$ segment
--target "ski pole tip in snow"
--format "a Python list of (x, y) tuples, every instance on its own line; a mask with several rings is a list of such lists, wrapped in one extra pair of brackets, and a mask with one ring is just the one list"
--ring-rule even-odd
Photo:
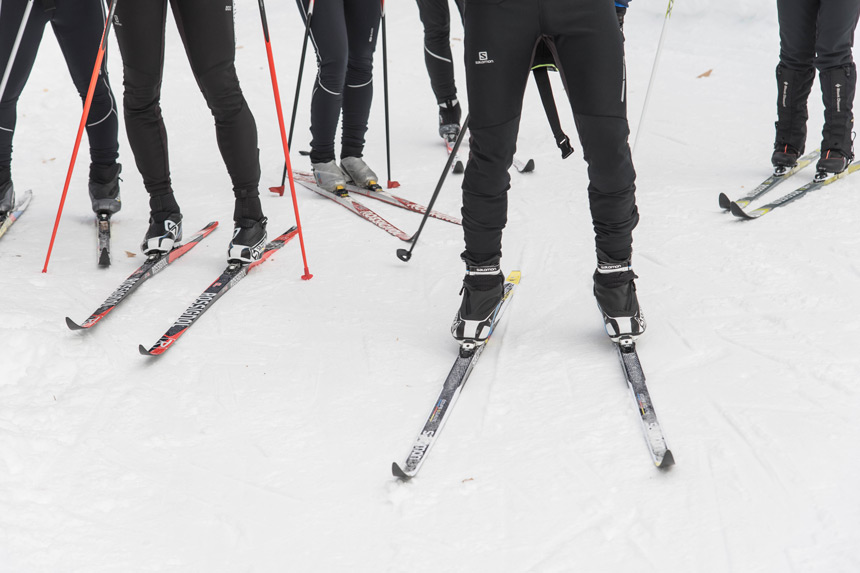
[(396, 253), (398, 258), (404, 262), (408, 262), (411, 258), (411, 251), (401, 248), (402, 249), (397, 249)]
[(282, 185), (281, 186), (269, 187), (270, 192), (274, 193), (280, 196), (283, 196), (285, 191), (285, 187), (286, 186)]
[(400, 183), (397, 181), (389, 180), (387, 183), (387, 188), (390, 189), (396, 188), (400, 187)]
[(301, 279), (304, 280), (309, 280), (313, 278), (313, 275), (307, 271), (307, 268), (305, 274), (301, 276)]

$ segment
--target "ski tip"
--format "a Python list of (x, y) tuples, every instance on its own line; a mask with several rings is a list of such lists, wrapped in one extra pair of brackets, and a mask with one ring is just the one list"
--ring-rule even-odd
[(99, 256), (98, 262), (98, 266), (102, 268), (106, 268), (111, 265), (111, 261), (110, 254), (108, 249), (102, 249)]
[(67, 325), (70, 330), (81, 330), (85, 329), (84, 327), (78, 324), (68, 317), (66, 317), (65, 320)]
[(747, 220), (753, 218), (748, 215), (737, 203), (731, 202), (730, 206), (730, 210), (732, 214), (736, 217)]
[(403, 471), (397, 463), (393, 461), (392, 466), (392, 475), (402, 480), (409, 480), (412, 476)]
[(139, 345), (139, 352), (141, 355), (148, 356), (156, 356), (142, 345)]
[(658, 468), (666, 470), (670, 467), (675, 465), (675, 461), (671, 450), (667, 450), (660, 461), (660, 462), (656, 464)]
[(519, 284), (521, 277), (521, 271), (517, 270), (513, 270), (515, 271), (511, 271), (507, 277), (506, 282), (515, 284)]
[(525, 165), (521, 171), (521, 173), (529, 173), (535, 170), (535, 165), (534, 160), (530, 158)]
[(719, 204), (720, 208), (727, 211), (730, 210), (731, 205), (732, 201), (729, 198), (725, 193), (720, 193), (719, 198)]

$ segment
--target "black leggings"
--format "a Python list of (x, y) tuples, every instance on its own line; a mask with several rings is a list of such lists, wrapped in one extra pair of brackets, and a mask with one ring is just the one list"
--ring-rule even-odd
[[(425, 62), (433, 91), (439, 104), (456, 98), (457, 92), (455, 83), (453, 59), (450, 44), (450, 19), (449, 0), (417, 0), (420, 18), (424, 28), (424, 50)], [(464, 9), (464, 0), (454, 0), (462, 18)]]
[[(380, 29), (381, 0), (323, 0), (315, 3), (311, 24), (311, 39), (316, 51), (319, 68), (313, 91), (311, 107), (312, 163), (335, 160), (335, 139), (338, 117), (342, 109), (343, 116), (341, 157), (362, 157), (373, 94), (372, 75), (373, 57)], [(298, 0), (303, 18), (306, 18), (308, 0)]]
[(624, 260), (631, 255), (632, 231), (639, 219), (635, 199), (635, 174), (627, 140), (629, 132), (626, 113), (623, 42), (612, 2), (585, 0), (509, 0), (501, 2), (466, 0), (465, 39), (466, 76), (470, 115), (470, 156), (463, 180), (463, 224), (467, 252), (473, 260), (485, 260), (501, 254), (502, 231), (507, 221), (507, 192), (510, 187), (509, 169), (515, 149), (524, 95), (536, 42), (542, 38), (550, 42), (570, 103), (588, 169), (588, 193), (597, 247), (615, 260)]
[[(215, 120), (217, 143), (232, 181), (236, 199), (257, 198), (260, 171), (256, 124), (240, 88), (234, 65), (235, 47), (232, 1), (216, 2), (209, 0), (169, 0), (175, 20), (197, 83)], [(124, 113), (129, 141), (146, 188), (153, 198), (172, 194), (169, 165), (167, 136), (160, 107), (160, 101), (164, 54), (164, 36), (168, 0), (128, 0), (117, 5), (115, 29), (123, 59), (124, 79)], [(160, 205), (150, 200), (153, 211), (170, 210), (171, 205)], [(255, 199), (254, 212), (244, 216), (259, 219), (259, 200)]]
[[(53, 0), (56, 8), (46, 12), (41, 1), (36, 0), (28, 19), (0, 105), (0, 168), (9, 168), (11, 163), (13, 134), (16, 126), (17, 103), (32, 70), (46, 25), (50, 22), (66, 61), (71, 77), (82, 100), (86, 98), (106, 19), (105, 7), (101, 0)], [(118, 121), (115, 103), (108, 80), (105, 57), (95, 89), (86, 127), (92, 164), (112, 165), (118, 157)], [(5, 70), (25, 11), (26, 0), (3, 0), (0, 15), (0, 79)]]

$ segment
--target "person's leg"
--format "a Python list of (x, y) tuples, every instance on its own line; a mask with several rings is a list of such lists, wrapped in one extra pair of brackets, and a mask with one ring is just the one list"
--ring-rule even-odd
[(180, 209), (175, 199), (171, 185), (167, 136), (160, 105), (164, 50), (164, 32), (167, 10), (167, 0), (137, 0), (133, 2), (121, 2), (116, 6), (114, 28), (123, 61), (124, 81), (124, 95), (123, 100), (125, 127), (130, 146), (145, 187), (150, 195), (150, 206), (151, 216), (156, 223), (163, 222), (172, 215), (178, 215)]
[[(104, 29), (106, 14), (105, 6), (101, 0), (56, 0), (57, 7), (52, 16), (51, 23), (72, 78), (82, 100), (86, 98), (96, 58)], [(91, 161), (100, 165), (110, 165), (115, 163), (118, 157), (118, 120), (115, 102), (111, 89), (107, 72), (107, 54), (105, 54), (94, 92), (86, 128), (90, 143)]]
[[(89, 189), (94, 212), (114, 213), (120, 210), (119, 189), (118, 140), (118, 120), (115, 100), (109, 82), (107, 71), (107, 54), (105, 54), (94, 91), (86, 126), (90, 147), (91, 160)], [(58, 0), (50, 20), (72, 78), (81, 98), (85, 101), (101, 39), (107, 14), (103, 0)]]
[(377, 0), (344, 0), (344, 13), (347, 31), (348, 47), (348, 62), (346, 71), (342, 111), (342, 143), (341, 158), (362, 156), (373, 93), (373, 57), (380, 31), (381, 3)]
[(171, 4), (176, 22), (195, 78), (215, 121), (216, 137), (220, 152), (231, 179), (236, 202), (233, 216), (236, 229), (227, 256), (232, 261), (250, 262), (259, 258), (266, 239), (266, 223), (259, 196), (260, 165), (256, 123), (241, 90), (235, 68), (235, 41), (232, 0), (225, 11), (224, 3), (215, 4), (208, 0), (173, 0)]
[[(312, 17), (310, 38), (317, 54), (318, 70), (311, 101), (311, 163), (323, 163), (335, 160), (335, 137), (342, 104), (348, 58), (347, 29), (344, 14), (344, 0), (328, 0), (315, 3), (314, 12)], [(308, 0), (298, 0), (302, 14), (306, 14)]]
[(595, 234), (598, 265), (594, 275), (594, 293), (604, 317), (607, 332), (614, 341), (623, 336), (636, 337), (644, 332), (645, 324), (639, 308), (631, 263), (632, 233), (639, 219), (635, 196), (635, 173), (628, 144), (629, 128), (627, 123), (623, 39), (612, 3), (597, 3), (586, 0), (543, 0), (544, 20), (569, 97), (585, 159), (588, 164), (589, 200)]
[(461, 256), (466, 265), (461, 305), (452, 327), (452, 335), (459, 340), (469, 339), (482, 340), (486, 338), (492, 326), (494, 309), (502, 297), (504, 276), (500, 269), (502, 233), (507, 221), (507, 193), (510, 187), (509, 169), (514, 155), (525, 88), (528, 79), (533, 50), (538, 37), (539, 17), (537, 0), (519, 0), (493, 4), (476, 2), (467, 4), (465, 43), (466, 80), (469, 103), (470, 156), (464, 175), (462, 208), (465, 249)]
[[(424, 29), (424, 50), (425, 62), (431, 85), (439, 107), (439, 128), (440, 136), (453, 142), (458, 135), (461, 116), (461, 108), (457, 96), (453, 60), (450, 45), (450, 13), (448, 0), (417, 0), (420, 16)], [(457, 6), (462, 18), (463, 12), (463, 0), (457, 0)]]
[(819, 76), (825, 110), (825, 121), (822, 133), (821, 157), (817, 168), (829, 172), (842, 172), (853, 159), (853, 131), (854, 125), (853, 104), (856, 88), (856, 69), (852, 53), (854, 35), (860, 13), (860, 4), (855, 0), (831, 0), (821, 4), (818, 17), (818, 33), (815, 44), (816, 57), (815, 64), (820, 72)]
[[(0, 187), (11, 181), (12, 142), (17, 118), (17, 103), (31, 72), (49, 15), (44, 12), (40, 2), (35, 3), (24, 26), (23, 36), (15, 54), (11, 53), (23, 20), (27, 2), (23, 0), (4, 0), (0, 18), (0, 80), (9, 67), (9, 76), (0, 100)], [(8, 185), (4, 194), (12, 198), (11, 185)]]
[(813, 59), (815, 55), (816, 22), (819, 0), (777, 0), (777, 4), (780, 33), (780, 60), (776, 70), (776, 78), (778, 87), (776, 132), (772, 160), (774, 167), (782, 170), (792, 167), (805, 149), (808, 116), (807, 101), (814, 79)]

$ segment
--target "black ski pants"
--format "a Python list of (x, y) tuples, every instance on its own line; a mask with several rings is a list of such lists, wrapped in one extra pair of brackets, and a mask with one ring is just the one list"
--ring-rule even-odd
[[(218, 146), (232, 182), (236, 199), (257, 198), (260, 168), (256, 123), (241, 90), (234, 65), (235, 43), (232, 0), (213, 2), (209, 0), (169, 0), (170, 5), (194, 76), (214, 119)], [(172, 195), (169, 164), (167, 135), (160, 106), (165, 44), (165, 27), (168, 0), (132, 0), (118, 3), (116, 11), (115, 29), (123, 59), (124, 79), (124, 114), (129, 141), (146, 188), (153, 197)], [(248, 218), (262, 216), (256, 206)], [(153, 211), (159, 211), (159, 205), (150, 200)]]
[[(372, 73), (374, 53), (379, 33), (381, 14), (381, 0), (322, 0), (315, 3), (311, 21), (311, 39), (317, 54), (318, 72), (313, 91), (311, 106), (312, 162), (326, 162), (335, 159), (335, 139), (339, 114), (343, 113), (341, 157), (362, 157), (373, 95)], [(307, 18), (308, 0), (298, 0), (303, 19)]]
[(795, 70), (805, 70), (814, 67), (821, 71), (853, 63), (852, 52), (855, 30), (860, 12), (860, 0), (777, 0), (778, 16), (780, 32), (780, 60), (787, 68)]
[(507, 216), (507, 193), (510, 186), (509, 170), (515, 150), (524, 93), (536, 44), (541, 39), (548, 40), (566, 88), (588, 169), (588, 193), (597, 247), (615, 260), (625, 260), (632, 251), (632, 231), (639, 220), (635, 199), (635, 174), (627, 139), (629, 134), (626, 112), (623, 41), (613, 3), (605, 0), (466, 0), (465, 51), (467, 86), (470, 116), (470, 155), (463, 181), (463, 223), (467, 255), (473, 260), (482, 261), (501, 255), (501, 239)]
[[(16, 54), (12, 57), (12, 49), (24, 16), (26, 0), (3, 0), (0, 12), (0, 79), (12, 58), (10, 73), (0, 104), (0, 169), (8, 169), (11, 163), (13, 134), (16, 126), (18, 100), (31, 73), (46, 25), (50, 22), (61, 49), (74, 84), (82, 100), (86, 97), (103, 32), (106, 16), (105, 6), (102, 0), (55, 0), (48, 4), (56, 7), (48, 10), (41, 0), (35, 0)], [(115, 102), (108, 80), (105, 57), (95, 89), (86, 127), (92, 164), (111, 165), (118, 159), (118, 121)]]
[(777, 0), (778, 16), (780, 31), (780, 60), (776, 72), (778, 90), (775, 148), (789, 146), (803, 153), (807, 134), (806, 123), (808, 118), (807, 103), (817, 68), (819, 74), (825, 113), (825, 122), (822, 132), (821, 151), (838, 150), (848, 157), (852, 157), (853, 125), (853, 102), (856, 86), (856, 67), (853, 60), (852, 49), (856, 27), (860, 16), (860, 0)]
[[(438, 104), (456, 98), (457, 94), (455, 82), (453, 60), (450, 44), (450, 19), (449, 0), (417, 0), (420, 18), (424, 29), (424, 48), (425, 62), (433, 91)], [(454, 0), (462, 18), (464, 13), (464, 0)]]

